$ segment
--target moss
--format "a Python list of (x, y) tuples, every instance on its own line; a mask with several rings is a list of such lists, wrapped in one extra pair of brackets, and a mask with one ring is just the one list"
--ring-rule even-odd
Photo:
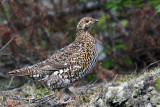
[(79, 96), (81, 97), (78, 97), (74, 100), (79, 104), (83, 104), (81, 103), (88, 102), (89, 101), (88, 96)]
[(67, 24), (65, 24), (62, 26), (64, 30), (65, 28), (65, 30), (71, 27), (74, 19), (68, 19), (66, 23)]
[(41, 93), (43, 93), (47, 92), (47, 89), (46, 88), (42, 88), (40, 89), (37, 90)]
[(154, 82), (155, 87), (159, 94), (160, 92), (160, 78), (157, 78)]
[(88, 74), (88, 76), (87, 74), (85, 78), (90, 82), (93, 81), (96, 81), (98, 79), (96, 74)]
[(29, 97), (31, 95), (29, 93), (25, 93), (25, 98)]
[(36, 89), (38, 97), (43, 97), (45, 95), (49, 95), (53, 93), (55, 93), (55, 91), (47, 89), (48, 88), (42, 88), (44, 87)]
[[(7, 87), (9, 85), (10, 81), (11, 80), (4, 80), (6, 81), (1, 81), (0, 83), (0, 87)], [(21, 84), (20, 83), (19, 81), (15, 79), (15, 80), (12, 81), (11, 85), (16, 86), (17, 84)]]
[(121, 20), (120, 22), (123, 27), (126, 27), (128, 24), (128, 20)]
[(124, 75), (123, 77), (118, 77), (120, 78), (116, 79), (116, 82), (125, 82), (131, 79), (136, 77), (136, 79), (138, 75), (132, 74), (128, 75)]
[(33, 84), (30, 84), (29, 83), (25, 84), (25, 86), (23, 88), (22, 93), (23, 91), (23, 96), (26, 98), (30, 98), (33, 97), (31, 98), (43, 97), (47, 95), (52, 95), (50, 94), (56, 93), (56, 90), (52, 90), (44, 87), (37, 87)]

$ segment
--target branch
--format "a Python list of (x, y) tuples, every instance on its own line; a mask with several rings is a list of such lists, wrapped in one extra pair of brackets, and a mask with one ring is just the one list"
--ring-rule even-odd
[(12, 37), (0, 50), (1, 51), (7, 46), (11, 43), (14, 38), (15, 37)]
[(121, 29), (122, 33), (126, 36), (130, 35), (129, 34), (126, 29), (122, 26), (118, 18), (110, 12), (107, 13), (112, 17), (113, 20), (117, 22), (118, 27)]

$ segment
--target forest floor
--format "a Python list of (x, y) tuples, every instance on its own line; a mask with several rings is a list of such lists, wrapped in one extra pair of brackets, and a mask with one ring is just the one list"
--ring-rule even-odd
[(17, 88), (10, 90), (1, 91), (0, 101), (0, 106), (20, 106), (24, 107), (41, 105), (50, 106), (70, 106), (105, 106), (112, 107), (117, 106), (115, 107), (130, 106), (142, 107), (151, 106), (160, 106), (160, 92), (159, 88), (160, 84), (160, 68), (154, 68), (154, 69), (150, 71), (146, 71), (143, 73), (138, 75), (132, 74), (121, 77), (116, 76), (114, 80), (110, 82), (99, 82), (101, 83), (94, 82), (84, 85), (76, 87), (71, 86), (69, 89), (72, 93), (67, 93), (64, 89), (58, 90), (51, 90), (41, 86), (37, 86), (36, 83), (30, 82), (28, 82), (24, 85), (18, 88)]

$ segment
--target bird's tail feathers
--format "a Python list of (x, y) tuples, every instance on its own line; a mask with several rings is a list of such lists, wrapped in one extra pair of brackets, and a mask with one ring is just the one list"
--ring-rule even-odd
[(23, 69), (14, 70), (7, 73), (11, 76), (25, 76), (30, 75), (34, 73), (32, 69), (29, 67), (25, 68), (21, 68)]

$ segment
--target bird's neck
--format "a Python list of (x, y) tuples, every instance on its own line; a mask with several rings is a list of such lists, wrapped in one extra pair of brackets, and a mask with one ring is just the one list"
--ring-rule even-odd
[(84, 42), (89, 41), (94, 39), (90, 33), (86, 30), (82, 30), (78, 29), (76, 30), (77, 32), (76, 33), (76, 37), (75, 41), (80, 42)]

